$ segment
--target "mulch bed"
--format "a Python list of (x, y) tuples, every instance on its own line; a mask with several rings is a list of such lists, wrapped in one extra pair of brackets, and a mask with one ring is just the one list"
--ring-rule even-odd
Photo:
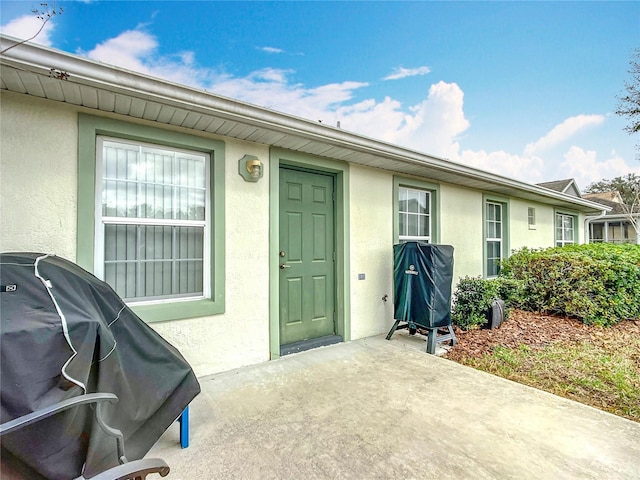
[(538, 349), (555, 342), (577, 342), (583, 340), (601, 341), (611, 333), (626, 335), (640, 336), (640, 320), (623, 321), (612, 327), (606, 328), (585, 325), (581, 321), (566, 317), (553, 316), (517, 310), (512, 310), (508, 319), (498, 328), (493, 330), (485, 329), (479, 329), (464, 331), (455, 326), (455, 332), (458, 342), (444, 357), (456, 361), (466, 358), (480, 357), (491, 352), (494, 347), (499, 346), (510, 348), (516, 348), (520, 345), (526, 345), (533, 349)]

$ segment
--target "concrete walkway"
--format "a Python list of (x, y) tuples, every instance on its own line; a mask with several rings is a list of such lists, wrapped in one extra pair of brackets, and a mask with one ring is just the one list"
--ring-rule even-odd
[(325, 347), (201, 379), (202, 392), (191, 405), (191, 447), (182, 451), (179, 446), (177, 424), (166, 433), (147, 456), (164, 458), (171, 467), (170, 479), (291, 479), (299, 480), (322, 479), (640, 479), (640, 424), (424, 353), (425, 343), (420, 337), (409, 337), (399, 332), (389, 341), (376, 337)]

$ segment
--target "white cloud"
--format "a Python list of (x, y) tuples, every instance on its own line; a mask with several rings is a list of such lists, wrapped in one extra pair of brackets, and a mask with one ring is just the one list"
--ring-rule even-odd
[(463, 107), (464, 93), (456, 83), (448, 83), (441, 81), (430, 86), (427, 98), (409, 109), (413, 115), (405, 115), (405, 127), (399, 132), (397, 141), (402, 144), (421, 151), (427, 152), (433, 155), (453, 159), (458, 155), (459, 145), (457, 140), (458, 136), (468, 129), (470, 123), (465, 117)]
[[(387, 96), (381, 101), (370, 99), (350, 104), (346, 103), (351, 97), (346, 95), (339, 96), (335, 91), (325, 99), (322, 106), (331, 121), (339, 120), (343, 128), (374, 138), (397, 144), (436, 156), (451, 158), (456, 158), (459, 147), (457, 137), (468, 128), (470, 122), (464, 117), (463, 106), (463, 92), (456, 83), (440, 82), (429, 87), (427, 98), (413, 106), (405, 107), (398, 101)], [(359, 88), (367, 84), (356, 84), (352, 86)], [(328, 103), (330, 97), (333, 103)], [(338, 106), (332, 111), (334, 105)]]
[(51, 46), (52, 42), (50, 37), (55, 27), (55, 19), (48, 20), (43, 27), (43, 21), (37, 18), (34, 14), (19, 17), (0, 27), (0, 31), (4, 34), (24, 40), (30, 38), (36, 34), (41, 27), (42, 31), (31, 41), (35, 43), (46, 46)]
[(157, 40), (152, 36), (140, 31), (134, 30), (130, 30), (122, 33), (116, 37), (105, 41), (99, 44), (93, 49), (85, 53), (87, 57), (101, 62), (115, 65), (142, 73), (151, 73), (149, 68), (142, 59), (148, 58), (154, 53), (158, 46)]
[(220, 76), (214, 79), (207, 87), (212, 92), (312, 120), (321, 120), (326, 123), (335, 124), (336, 118), (335, 108), (340, 104), (352, 99), (354, 91), (368, 84), (360, 82), (345, 82), (325, 85), (310, 89), (298, 84), (288, 82), (288, 76), (291, 72), (286, 70), (272, 69), (262, 69), (242, 78), (227, 76)]
[(396, 142), (397, 133), (404, 123), (405, 114), (403, 113), (401, 103), (386, 96), (383, 101), (379, 102), (373, 99), (369, 99), (352, 104), (339, 106), (335, 112), (335, 118), (341, 122), (342, 128), (373, 138), (389, 142)]
[(396, 67), (393, 72), (387, 76), (382, 79), (384, 80), (395, 80), (413, 76), (420, 76), (425, 75), (431, 72), (430, 68), (426, 66), (423, 66), (415, 68), (410, 68)]
[(630, 173), (634, 173), (640, 176), (640, 166), (632, 168), (626, 163), (624, 159), (617, 155), (615, 151), (611, 153), (609, 158), (603, 161), (598, 161), (596, 151), (587, 151), (577, 146), (573, 146), (564, 154), (564, 160), (561, 165), (561, 169), (567, 172), (566, 178), (573, 177), (582, 190), (592, 183), (604, 179), (609, 179)]
[(478, 151), (464, 150), (456, 160), (460, 163), (498, 174), (505, 177), (511, 178), (530, 183), (538, 183), (548, 180), (545, 176), (545, 167), (544, 160), (536, 156), (523, 156), (502, 151), (487, 152), (483, 150)]
[(287, 82), (287, 75), (293, 72), (289, 70), (285, 70), (272, 68), (266, 68), (252, 72), (248, 78), (253, 81), (262, 82), (268, 82), (284, 84)]
[(276, 54), (284, 53), (284, 50), (280, 49), (280, 48), (264, 46), (265, 47), (257, 47), (257, 49), (263, 51), (267, 53)]
[(557, 125), (548, 133), (536, 141), (528, 144), (525, 148), (525, 154), (530, 154), (542, 152), (560, 144), (566, 141), (579, 131), (590, 126), (599, 125), (603, 123), (606, 118), (602, 115), (578, 115), (566, 119), (561, 123)]
[(201, 88), (214, 74), (211, 70), (196, 66), (194, 53), (189, 51), (178, 52), (172, 55), (164, 56), (157, 55), (158, 42), (155, 37), (141, 30), (128, 30), (115, 37), (98, 44), (93, 50), (78, 53), (94, 60), (128, 69), (137, 72), (161, 78), (178, 83)]

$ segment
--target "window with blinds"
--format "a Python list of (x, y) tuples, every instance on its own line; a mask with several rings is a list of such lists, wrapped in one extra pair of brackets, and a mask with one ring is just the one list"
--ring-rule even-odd
[(200, 152), (179, 150), (160, 146), (104, 137), (97, 137), (97, 169), (100, 173), (96, 190), (98, 198), (96, 208), (96, 239), (95, 272), (113, 287), (120, 296), (130, 302), (202, 298), (208, 296), (210, 243), (209, 234), (209, 155)]

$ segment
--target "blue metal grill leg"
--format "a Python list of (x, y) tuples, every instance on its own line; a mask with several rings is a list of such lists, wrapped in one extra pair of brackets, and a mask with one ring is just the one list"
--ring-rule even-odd
[(187, 448), (189, 445), (189, 407), (187, 406), (182, 413), (178, 420), (180, 425), (180, 440), (181, 448)]

